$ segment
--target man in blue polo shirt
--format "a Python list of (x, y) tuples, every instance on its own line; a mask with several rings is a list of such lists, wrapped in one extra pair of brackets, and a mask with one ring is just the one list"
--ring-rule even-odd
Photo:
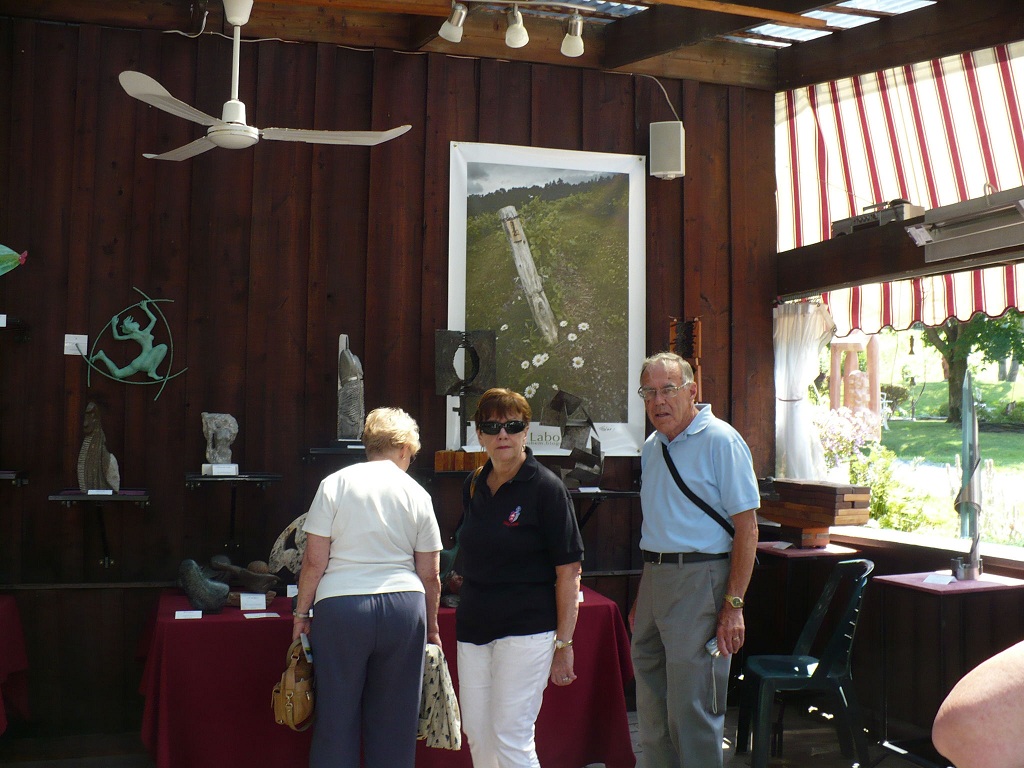
[(723, 766), (722, 744), (730, 657), (744, 645), (743, 598), (751, 576), (756, 550), (759, 491), (749, 448), (735, 429), (712, 414), (710, 406), (696, 403), (696, 387), (691, 366), (676, 354), (662, 352), (644, 361), (639, 392), (654, 430), (642, 450), (642, 525), (640, 545), (645, 563), (638, 594), (630, 614), (640, 742), (645, 768), (713, 768)]

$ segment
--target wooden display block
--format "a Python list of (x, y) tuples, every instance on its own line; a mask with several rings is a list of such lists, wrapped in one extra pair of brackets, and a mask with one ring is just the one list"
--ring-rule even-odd
[(470, 471), (485, 464), (488, 459), (486, 452), (448, 451), (436, 451), (435, 456), (434, 470), (439, 472), (446, 471)]
[(759, 513), (762, 517), (782, 525), (784, 533), (788, 531), (786, 538), (799, 547), (826, 547), (829, 543), (829, 526), (840, 525), (864, 525), (870, 517), (870, 493), (867, 488), (801, 481), (785, 481), (789, 487), (783, 487), (783, 481), (776, 481), (776, 492), (783, 498), (783, 494), (800, 501), (763, 499)]

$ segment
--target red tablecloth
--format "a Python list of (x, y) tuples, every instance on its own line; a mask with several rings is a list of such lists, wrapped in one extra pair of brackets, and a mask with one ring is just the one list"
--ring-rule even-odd
[[(269, 693), (283, 670), (292, 624), (289, 599), (279, 597), (269, 609), (280, 613), (280, 618), (245, 619), (238, 609), (225, 608), (222, 613), (195, 620), (174, 620), (174, 612), (191, 608), (183, 595), (168, 594), (161, 596), (140, 690), (146, 698), (141, 736), (159, 768), (222, 768), (226, 765), (306, 765), (311, 731), (296, 733), (273, 722)], [(579, 768), (591, 762), (603, 762), (610, 768), (632, 768), (634, 764), (622, 684), (633, 677), (627, 637), (616, 603), (586, 588), (574, 642), (577, 680), (567, 688), (548, 686), (537, 727), (538, 753), (544, 768)], [(460, 752), (428, 748), (418, 744), (417, 768), (469, 768), (472, 764), (467, 746)], [(442, 609), (440, 619), (442, 638), (453, 679), (458, 685), (453, 610)]]
[(28, 717), (27, 673), (28, 663), (20, 617), (14, 597), (9, 595), (0, 595), (0, 735), (6, 730), (8, 724), (7, 711), (8, 706), (23, 717)]

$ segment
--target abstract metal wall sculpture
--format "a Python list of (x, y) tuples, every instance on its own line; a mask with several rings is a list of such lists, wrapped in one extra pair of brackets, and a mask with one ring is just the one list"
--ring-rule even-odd
[[(457, 331), (438, 329), (435, 333), (435, 375), (436, 391), (437, 395), (454, 396), (459, 398), (458, 412), (460, 425), (459, 433), (460, 445), (466, 445), (468, 420), (467, 414), (468, 398), (473, 395), (478, 395), (495, 386), (496, 378), (496, 336), (493, 330)], [(459, 350), (465, 350), (465, 373), (461, 376), (456, 368), (456, 360)]]
[(571, 491), (582, 487), (599, 487), (603, 469), (603, 458), (600, 442), (597, 438), (595, 424), (583, 404), (583, 399), (560, 389), (542, 411), (541, 425), (558, 427), (562, 437), (560, 448), (570, 451), (570, 458), (575, 463), (571, 469), (559, 467), (563, 482)]
[[(157, 304), (173, 301), (169, 299), (152, 299), (140, 290), (133, 287), (144, 299), (114, 315), (108, 324), (98, 334), (88, 355), (79, 350), (91, 370), (86, 384), (91, 384), (91, 371), (95, 370), (105, 377), (128, 384), (161, 384), (154, 399), (158, 399), (168, 381), (184, 372), (188, 368), (171, 373), (173, 358), (173, 340), (169, 324)], [(119, 366), (101, 349), (97, 349), (105, 332), (109, 328), (113, 339), (119, 341), (134, 341), (141, 347), (135, 357), (125, 365)], [(154, 344), (155, 337), (153, 332), (159, 321), (167, 335), (168, 342)], [(121, 320), (121, 315), (137, 308), (148, 317), (148, 323), (144, 326), (129, 313)], [(148, 380), (129, 380), (136, 373), (144, 373)], [(163, 373), (157, 372), (166, 359), (167, 365)]]

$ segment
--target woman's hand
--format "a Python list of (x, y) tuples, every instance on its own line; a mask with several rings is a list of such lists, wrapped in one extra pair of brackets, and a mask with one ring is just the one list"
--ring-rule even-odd
[(441, 636), (438, 630), (437, 632), (429, 632), (427, 636), (427, 643), (437, 645), (438, 647), (442, 647)]
[(574, 664), (574, 656), (572, 647), (569, 646), (555, 651), (553, 660), (551, 665), (550, 680), (552, 684), (560, 686), (568, 686), (577, 678), (573, 670)]
[(293, 621), (292, 641), (299, 639), (300, 635), (304, 633), (308, 636), (311, 634), (311, 619), (305, 618), (295, 617)]

